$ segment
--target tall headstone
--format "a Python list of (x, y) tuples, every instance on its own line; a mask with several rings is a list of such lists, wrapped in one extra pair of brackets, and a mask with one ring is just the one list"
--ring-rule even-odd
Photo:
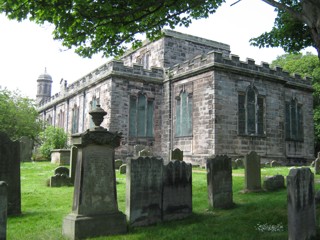
[(219, 155), (213, 158), (208, 158), (206, 163), (207, 175), (207, 181), (208, 195), (209, 205), (214, 208), (221, 208), (226, 209), (230, 208), (234, 205), (233, 201), (232, 182), (232, 164), (231, 160), (228, 156), (224, 155)]
[(32, 157), (33, 143), (34, 143), (32, 139), (28, 137), (24, 136), (22, 137), (21, 137), (19, 141), (20, 141), (20, 160), (23, 162), (28, 162), (32, 161)]
[(309, 168), (294, 168), (296, 169), (291, 169), (287, 178), (287, 189), (288, 211), (288, 232), (289, 240), (304, 240), (315, 239), (316, 233), (316, 220), (315, 199), (314, 178), (313, 174)]
[(166, 165), (164, 165), (163, 172), (163, 194), (162, 199), (163, 219), (164, 221), (171, 220), (180, 219), (184, 218), (188, 216), (192, 213), (192, 165), (186, 163), (182, 161), (174, 160), (176, 161), (171, 161)]
[(154, 224), (161, 221), (162, 209), (162, 185), (163, 163), (163, 159), (159, 159), (154, 157), (140, 157), (136, 159), (129, 159), (127, 164), (126, 183), (126, 213), (129, 223), (133, 226), (144, 226)]
[(244, 159), (245, 171), (245, 191), (260, 191), (261, 189), (261, 169), (260, 158), (256, 152), (253, 151), (246, 155)]
[(171, 160), (176, 160), (183, 161), (183, 151), (182, 151), (178, 148), (177, 148), (172, 151), (171, 152)]
[(7, 220), (7, 208), (8, 204), (7, 200), (8, 196), (7, 189), (7, 185), (5, 182), (1, 181), (0, 182), (0, 240), (6, 240), (6, 236)]
[(100, 126), (106, 112), (97, 105), (97, 108), (89, 113), (91, 115), (96, 127), (78, 135), (73, 135), (72, 142), (78, 149), (78, 159), (76, 167), (75, 183), (73, 201), (72, 212), (64, 218), (62, 231), (63, 235), (71, 239), (81, 239), (99, 236), (104, 236), (114, 234), (118, 234), (127, 232), (126, 218), (124, 214), (118, 210), (115, 173), (114, 164), (114, 160), (115, 148), (120, 145), (121, 134), (117, 133), (112, 133)]
[(77, 148), (76, 146), (72, 146), (70, 150), (70, 167), (69, 176), (72, 183), (73, 184), (74, 184), (76, 168), (77, 160), (78, 153)]
[(0, 180), (5, 181), (8, 185), (8, 215), (16, 215), (21, 214), (21, 193), (20, 172), (20, 146), (19, 141), (11, 141), (8, 136), (4, 133), (0, 131)]
[(315, 174), (318, 174), (316, 175), (320, 174), (320, 153), (319, 151), (318, 156), (314, 162), (314, 168)]

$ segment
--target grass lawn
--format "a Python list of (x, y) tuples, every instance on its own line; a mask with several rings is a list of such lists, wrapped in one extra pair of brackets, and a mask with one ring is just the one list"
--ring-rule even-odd
[[(201, 239), (229, 240), (227, 239), (260, 240), (266, 239), (279, 240), (288, 239), (287, 226), (287, 194), (286, 189), (275, 192), (241, 193), (244, 186), (244, 169), (233, 170), (233, 197), (236, 205), (233, 209), (225, 210), (209, 209), (208, 206), (205, 169), (195, 169), (193, 173), (193, 214), (188, 219), (163, 223), (153, 226), (145, 227), (129, 228), (129, 233), (125, 235), (95, 238), (96, 239), (169, 239), (177, 240), (188, 239)], [(71, 212), (73, 192), (73, 187), (46, 188), (46, 180), (52, 175), (56, 165), (46, 162), (38, 162), (34, 163), (21, 163), (22, 216), (8, 218), (7, 240), (53, 240), (66, 239), (61, 235), (63, 217)], [(119, 209), (125, 213), (125, 175), (120, 175), (117, 171), (117, 179), (119, 183), (117, 187)], [(289, 171), (289, 167), (280, 167), (276, 168), (261, 168), (262, 179), (266, 176), (279, 174), (287, 176)], [(317, 206), (317, 220), (318, 232), (320, 232), (320, 206)], [(320, 190), (320, 175), (316, 175), (316, 189)]]

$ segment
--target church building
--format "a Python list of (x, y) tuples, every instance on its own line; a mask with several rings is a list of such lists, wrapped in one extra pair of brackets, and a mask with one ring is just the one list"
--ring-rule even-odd
[(303, 79), (298, 75), (291, 76), (280, 68), (271, 69), (268, 63), (257, 64), (251, 58), (241, 62), (238, 56), (231, 54), (229, 45), (165, 29), (163, 37), (155, 41), (145, 41), (141, 48), (129, 51), (117, 60), (111, 60), (80, 79), (68, 85), (66, 81), (61, 81), (61, 91), (51, 96), (52, 77), (47, 73), (41, 74), (37, 81), (37, 95), (38, 109), (41, 119), (54, 126), (63, 128), (70, 134), (80, 133), (94, 126), (90, 118), (89, 111), (100, 105), (108, 113), (102, 125), (109, 130), (123, 133), (121, 145), (116, 152), (117, 158), (125, 159), (134, 155), (134, 146), (138, 144), (147, 146), (155, 156), (163, 157), (167, 162), (171, 150), (178, 148), (184, 151), (184, 161), (203, 165), (207, 156), (226, 154), (234, 159), (243, 157), (251, 151), (256, 151), (264, 161), (278, 160), (287, 163), (311, 161), (314, 157), (313, 92), (310, 78)]

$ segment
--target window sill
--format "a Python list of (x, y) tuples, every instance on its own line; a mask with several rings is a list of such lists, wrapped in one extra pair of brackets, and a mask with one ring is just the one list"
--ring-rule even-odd
[(238, 134), (238, 136), (243, 137), (258, 138), (266, 138), (267, 137), (266, 134), (260, 135), (252, 134), (248, 135), (250, 134)]

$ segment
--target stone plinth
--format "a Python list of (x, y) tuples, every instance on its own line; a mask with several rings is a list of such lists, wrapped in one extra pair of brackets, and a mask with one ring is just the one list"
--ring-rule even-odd
[(74, 192), (72, 212), (63, 220), (63, 235), (71, 239), (79, 239), (123, 233), (127, 233), (126, 216), (118, 210), (114, 164), (114, 149), (120, 145), (121, 134), (116, 133), (112, 133), (102, 128), (97, 127), (93, 130), (89, 130), (79, 135), (73, 135), (73, 143), (78, 149)]
[(7, 186), (6, 182), (0, 181), (0, 238), (1, 240), (5, 240), (6, 238), (7, 219), (7, 207), (8, 203), (7, 201), (8, 197)]
[(51, 163), (53, 163), (61, 165), (69, 165), (70, 163), (70, 149), (53, 149), (51, 152)]

